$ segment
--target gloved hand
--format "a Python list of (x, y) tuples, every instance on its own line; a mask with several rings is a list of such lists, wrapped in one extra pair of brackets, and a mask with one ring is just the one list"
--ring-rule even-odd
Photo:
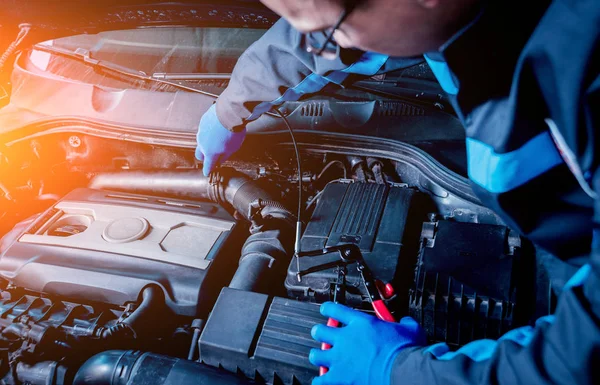
[(409, 317), (405, 317), (398, 323), (393, 323), (382, 321), (374, 317), (328, 301), (322, 305), (320, 309), (322, 315), (338, 320), (344, 325), (340, 328), (334, 328), (323, 325), (316, 325), (311, 332), (313, 339), (333, 345), (330, 350), (312, 349), (308, 358), (312, 364), (329, 368), (328, 373), (313, 380), (312, 385), (338, 385), (342, 384), (363, 385), (371, 384), (378, 385), (389, 385), (393, 363), (397, 355), (402, 349), (414, 346), (422, 346), (426, 344), (426, 337), (424, 332), (415, 320)]
[(213, 104), (201, 119), (197, 135), (197, 146), (195, 154), (196, 158), (203, 162), (203, 175), (208, 176), (213, 169), (219, 164), (225, 161), (234, 153), (239, 150), (245, 138), (246, 133), (246, 129), (240, 132), (233, 132), (224, 127), (218, 118), (216, 111), (216, 104)]

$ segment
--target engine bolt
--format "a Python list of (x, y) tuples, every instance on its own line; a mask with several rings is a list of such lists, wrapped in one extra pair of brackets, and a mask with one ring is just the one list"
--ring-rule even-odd
[(74, 148), (77, 148), (81, 146), (81, 140), (78, 136), (74, 135), (72, 136), (70, 136), (68, 142), (69, 140), (69, 145)]

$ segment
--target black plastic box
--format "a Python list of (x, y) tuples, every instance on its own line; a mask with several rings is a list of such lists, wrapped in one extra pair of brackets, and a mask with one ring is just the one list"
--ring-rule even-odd
[[(360, 183), (334, 183), (327, 186), (302, 237), (301, 246), (303, 251), (316, 250), (328, 246), (352, 243), (359, 245), (366, 262), (377, 278), (394, 284), (398, 292), (405, 296), (412, 281), (412, 273), (418, 252), (418, 245), (421, 225), (426, 216), (426, 205), (415, 204), (418, 198), (423, 198), (421, 193), (407, 187)], [(300, 300), (321, 303), (331, 299), (334, 286), (338, 275), (335, 268), (305, 275), (300, 283), (297, 278), (298, 264), (302, 270), (339, 259), (336, 253), (317, 257), (292, 258), (285, 283), (289, 297)], [(360, 281), (359, 274), (355, 266), (350, 265), (346, 277), (347, 283), (346, 304), (350, 306), (369, 309), (367, 292)]]
[(445, 342), (452, 346), (460, 346), (473, 340), (483, 338), (497, 338), (515, 326), (517, 283), (515, 271), (521, 246), (521, 239), (509, 229), (503, 226), (445, 221), (424, 223), (420, 256), (415, 278), (415, 285), (410, 294), (410, 315), (424, 327), (430, 342)]
[(318, 369), (310, 364), (308, 357), (311, 348), (319, 348), (320, 344), (311, 338), (310, 331), (315, 324), (327, 322), (319, 313), (319, 307), (315, 305), (282, 298), (271, 298), (263, 294), (224, 288), (221, 293), (202, 333), (199, 341), (200, 361), (210, 366), (219, 367), (234, 373), (242, 372), (248, 378), (272, 384), (309, 384), (318, 373)]

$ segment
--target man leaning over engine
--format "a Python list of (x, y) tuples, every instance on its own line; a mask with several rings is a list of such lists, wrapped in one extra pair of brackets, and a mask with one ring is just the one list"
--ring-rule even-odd
[(546, 265), (555, 292), (560, 295), (554, 315), (539, 319), (535, 326), (512, 330), (498, 340), (477, 340), (453, 352), (444, 343), (426, 347), (423, 332), (412, 318), (405, 318), (395, 325), (333, 303), (322, 304), (321, 313), (341, 321), (343, 328), (316, 326), (312, 331), (314, 339), (332, 344), (331, 351), (312, 350), (310, 360), (315, 365), (329, 367), (329, 373), (314, 379), (314, 385), (337, 384), (600, 384), (600, 336), (600, 199), (600, 2), (596, 0), (543, 0), (528, 2), (509, 0), (262, 0), (283, 18), (242, 55), (233, 73), (230, 85), (199, 123), (197, 157), (203, 161), (206, 174), (240, 148), (245, 136), (245, 124), (280, 104), (319, 91), (330, 82), (338, 84), (414, 65), (423, 54), (444, 90), (450, 95), (466, 130), (469, 173), (473, 188), (483, 203), (501, 216), (505, 222), (548, 252)]

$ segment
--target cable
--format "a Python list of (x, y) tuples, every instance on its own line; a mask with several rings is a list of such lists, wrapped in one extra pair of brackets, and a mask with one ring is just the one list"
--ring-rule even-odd
[(294, 253), (296, 257), (299, 272), (299, 260), (298, 255), (301, 250), (300, 241), (302, 229), (302, 214), (303, 210), (302, 193), (302, 178), (301, 159), (298, 147), (293, 130), (288, 120), (280, 110), (273, 106), (273, 109), (283, 120), (290, 134), (295, 152), (297, 162), (298, 184), (298, 206), (297, 217), (296, 232), (294, 248)]
[(316, 179), (320, 181), (321, 178), (329, 168), (336, 164), (340, 165), (344, 174), (344, 179), (348, 178), (347, 177), (347, 172), (346, 167), (342, 161), (338, 160), (333, 160), (326, 165), (319, 174)]
[(319, 198), (323, 195), (324, 189), (320, 191), (314, 196), (314, 197), (307, 202), (307, 207), (306, 205), (307, 210), (314, 204), (318, 201)]
[(331, 180), (308, 202), (307, 203), (306, 207), (306, 211), (314, 204), (316, 203), (323, 194), (327, 186), (333, 183), (345, 181), (352, 181), (350, 180), (345, 178), (341, 178), (339, 179)]
[(288, 120), (282, 113), (279, 109), (273, 108), (276, 113), (282, 118), (290, 134), (295, 152), (296, 159), (297, 163), (298, 187), (299, 193), (298, 205), (297, 218), (299, 222), (301, 222), (302, 206), (303, 208), (302, 201), (302, 178), (301, 159), (298, 147), (293, 130)]

